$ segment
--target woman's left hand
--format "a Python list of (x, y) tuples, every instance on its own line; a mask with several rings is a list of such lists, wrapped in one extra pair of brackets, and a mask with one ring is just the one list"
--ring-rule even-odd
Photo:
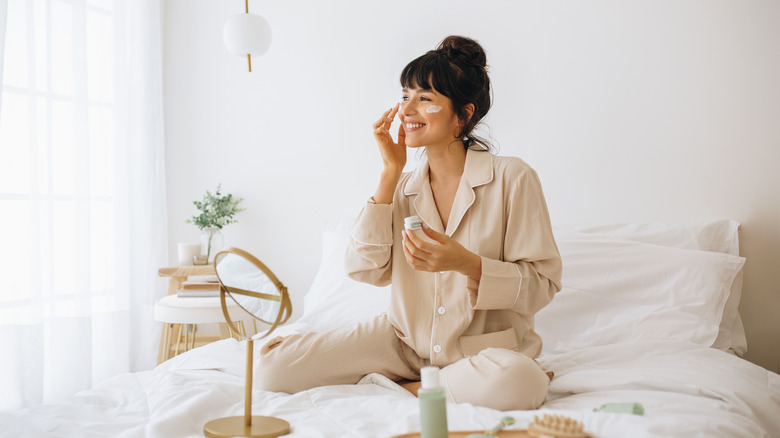
[(405, 257), (408, 263), (416, 270), (432, 272), (451, 271), (457, 271), (478, 281), (481, 276), (481, 257), (469, 251), (452, 238), (429, 228), (423, 227), (424, 234), (437, 242), (426, 242), (410, 231), (404, 230), (403, 244)]

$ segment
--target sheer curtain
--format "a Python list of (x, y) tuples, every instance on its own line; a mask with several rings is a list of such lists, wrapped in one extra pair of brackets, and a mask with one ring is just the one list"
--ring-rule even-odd
[(73, 394), (116, 374), (150, 368), (155, 366), (160, 327), (152, 319), (153, 300), (164, 293), (165, 285), (155, 272), (166, 263), (165, 192), (161, 54), (161, 0), (0, 0), (0, 23), (5, 24), (5, 41), (0, 46), (2, 92), (0, 111), (0, 389), (0, 409), (22, 407)]
[[(0, 84), (4, 83), (3, 82), (3, 71), (4, 47), (5, 33), (7, 13), (7, 0), (0, 0)], [(0, 92), (0, 111), (2, 107), (2, 92)]]

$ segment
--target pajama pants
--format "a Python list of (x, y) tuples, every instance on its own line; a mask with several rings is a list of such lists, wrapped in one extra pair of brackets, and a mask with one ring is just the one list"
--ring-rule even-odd
[[(320, 386), (356, 383), (368, 373), (379, 373), (394, 381), (419, 380), (420, 368), (429, 365), (430, 361), (419, 357), (413, 349), (400, 340), (386, 315), (382, 314), (374, 319), (355, 326), (330, 330), (320, 333), (310, 333), (273, 338), (261, 347), (255, 374), (256, 385), (263, 390), (292, 393)], [(547, 395), (549, 379), (542, 368), (531, 358), (518, 352), (497, 348), (488, 348), (474, 356), (466, 357), (442, 368), (440, 378), (449, 402), (466, 403), (504, 411), (536, 409), (543, 403)]]

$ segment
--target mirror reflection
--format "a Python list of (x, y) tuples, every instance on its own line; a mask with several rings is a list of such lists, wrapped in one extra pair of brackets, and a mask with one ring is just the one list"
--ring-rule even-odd
[[(232, 318), (238, 320), (258, 320), (272, 326), (270, 331), (278, 324), (284, 323), (291, 314), (291, 306), (286, 287), (281, 283), (269, 269), (249, 253), (236, 248), (232, 248), (216, 254), (215, 265), (218, 278), (226, 296), (238, 305), (246, 314), (245, 318)], [(240, 333), (244, 331), (235, 326), (231, 320), (230, 315), (226, 315), (229, 324), (233, 325), (233, 330)]]

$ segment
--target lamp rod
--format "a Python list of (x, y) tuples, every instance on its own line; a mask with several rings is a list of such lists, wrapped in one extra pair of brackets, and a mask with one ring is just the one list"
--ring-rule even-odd
[[(247, 54), (248, 66), (248, 71), (250, 72), (252, 71), (251, 62), (251, 54)], [(248, 1), (250, 0), (245, 0), (245, 11), (248, 15), (249, 14), (249, 10)], [(249, 415), (251, 416), (251, 412)]]

